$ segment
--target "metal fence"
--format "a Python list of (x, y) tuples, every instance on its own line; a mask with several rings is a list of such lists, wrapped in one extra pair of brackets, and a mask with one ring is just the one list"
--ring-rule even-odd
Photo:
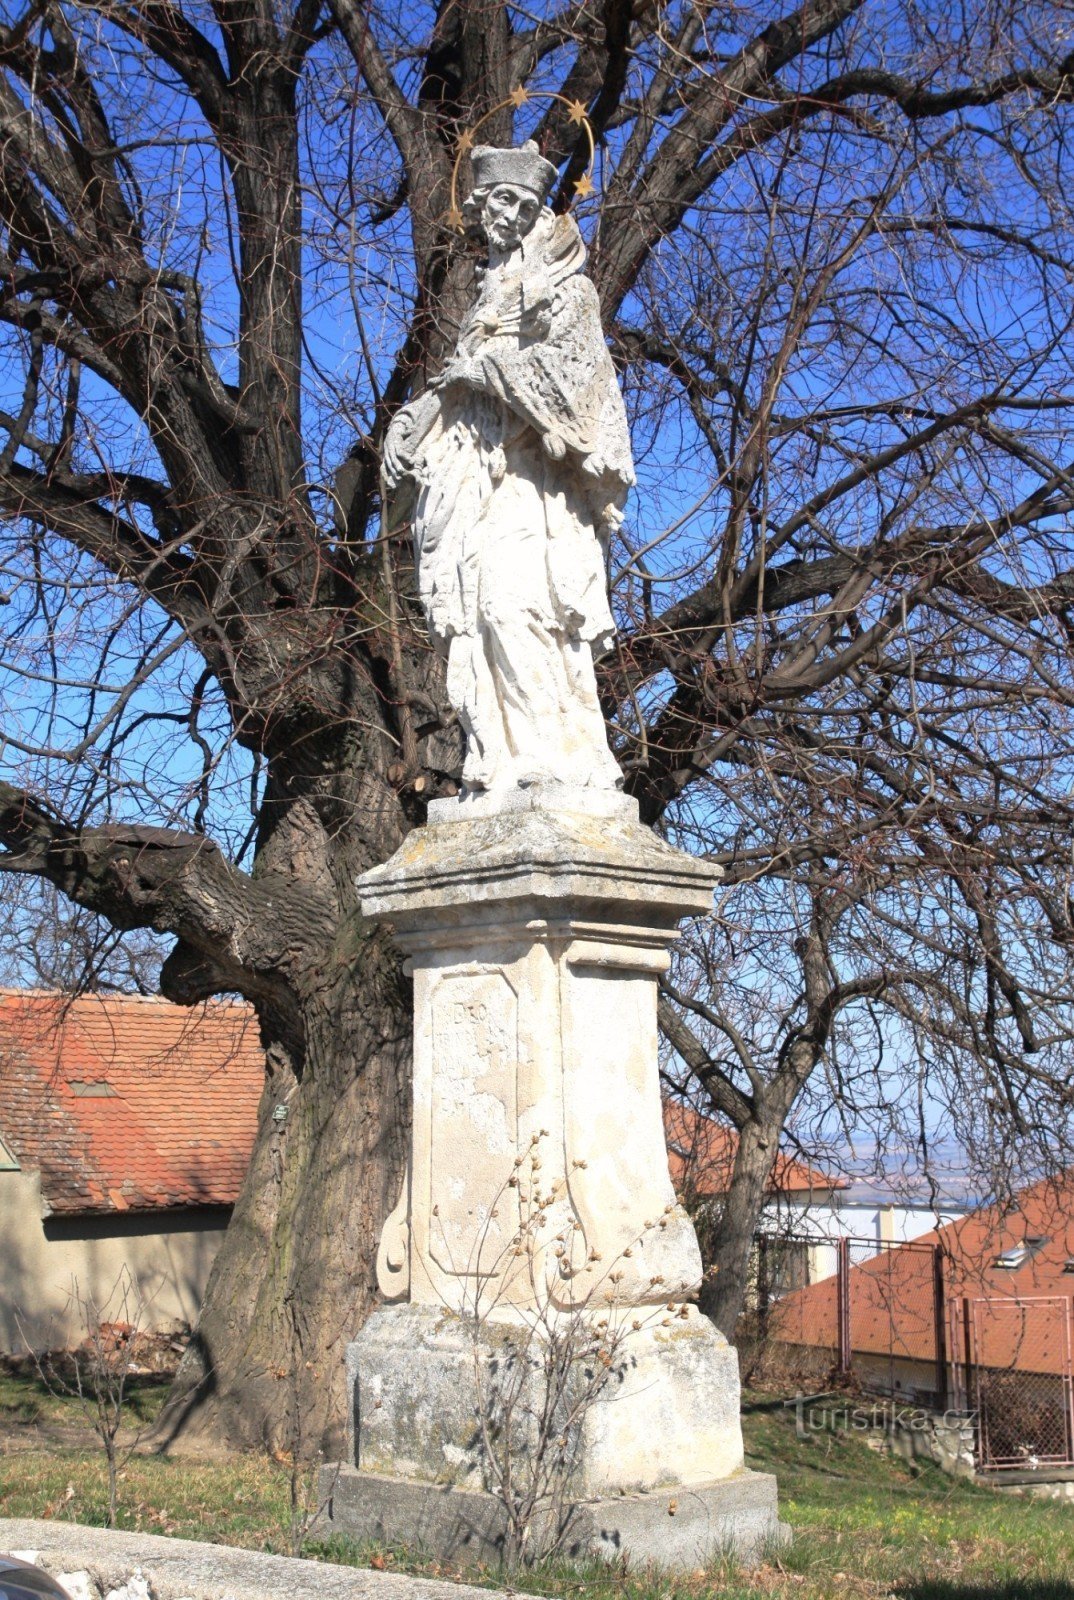
[(1070, 1297), (1003, 1298), (952, 1294), (947, 1287), (952, 1275), (940, 1244), (914, 1241), (907, 1243), (800, 1235), (759, 1240), (747, 1304), (736, 1337), (745, 1382), (795, 1392), (845, 1387), (942, 1413), (959, 1412), (974, 1423), (976, 1464), (982, 1472), (1074, 1466), (1074, 1313)]
[(949, 1310), (952, 1347), (958, 1354), (952, 1365), (958, 1403), (975, 1417), (977, 1462), (982, 1471), (996, 1471), (1074, 1466), (1074, 1364), (1072, 1360), (1072, 1301), (1066, 1296), (966, 1298), (952, 1300)]
[(833, 1382), (852, 1379), (864, 1391), (911, 1398), (921, 1404), (945, 1405), (947, 1389), (947, 1348), (940, 1252), (934, 1244), (893, 1244), (876, 1240), (805, 1235), (759, 1239), (749, 1305), (737, 1337), (745, 1373), (756, 1381)]

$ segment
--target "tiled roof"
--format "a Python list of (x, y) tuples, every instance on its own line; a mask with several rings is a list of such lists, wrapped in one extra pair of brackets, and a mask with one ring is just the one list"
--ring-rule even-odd
[[(672, 1181), (677, 1192), (702, 1199), (724, 1194), (728, 1190), (737, 1147), (737, 1133), (682, 1102), (664, 1099), (664, 1123)], [(844, 1186), (845, 1180), (828, 1175), (780, 1152), (768, 1188), (772, 1194), (792, 1194), (811, 1193), (819, 1197)]]
[(24, 1169), (39, 1170), (45, 1212), (70, 1215), (230, 1204), (236, 1200), (252, 1151), (265, 1064), (252, 1011), (244, 1003), (210, 1002), (188, 1010), (154, 998), (91, 994), (75, 999), (41, 991), (0, 991), (0, 1138)]
[[(252, 1009), (240, 1003), (211, 1002), (188, 1010), (154, 998), (93, 994), (73, 999), (44, 991), (0, 990), (0, 1139), (24, 1169), (40, 1170), (44, 1206), (53, 1214), (153, 1211), (197, 1204), (230, 1204), (236, 1200), (253, 1144), (265, 1068)], [(664, 1117), (671, 1175), (677, 1189), (701, 1197), (725, 1192), (734, 1162), (735, 1133), (680, 1102), (664, 1101)], [(781, 1153), (770, 1188), (775, 1192), (824, 1194), (843, 1183)]]
[[(1070, 1297), (1074, 1289), (1074, 1272), (1065, 1270), (1068, 1261), (1074, 1262), (1074, 1172), (1073, 1168), (1060, 1177), (1046, 1179), (1018, 1193), (1015, 1208), (986, 1207), (850, 1268), (848, 1276), (851, 1351), (932, 1361), (935, 1356), (931, 1253), (917, 1247), (940, 1244), (943, 1252), (944, 1291), (947, 1304), (964, 1298), (989, 1301), (994, 1310), (977, 1313), (977, 1360), (983, 1365), (1046, 1372), (1065, 1370), (1059, 1324), (1040, 1318), (1026, 1325), (998, 1302), (1056, 1296)], [(837, 1281), (833, 1276), (782, 1297), (771, 1310), (770, 1331), (784, 1342), (835, 1350), (838, 1343)], [(1040, 1241), (1015, 1268), (997, 1266), (999, 1255), (1024, 1245), (1026, 1239)]]

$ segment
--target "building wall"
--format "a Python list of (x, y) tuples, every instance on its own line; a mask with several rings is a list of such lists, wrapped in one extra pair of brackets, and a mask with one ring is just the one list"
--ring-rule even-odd
[[(875, 1242), (878, 1254), (884, 1243), (907, 1243), (967, 1213), (964, 1208), (946, 1207), (939, 1211), (896, 1203), (854, 1202), (794, 1195), (780, 1197), (766, 1206), (759, 1231), (778, 1235), (782, 1233), (822, 1240), (844, 1238)], [(835, 1244), (819, 1242), (809, 1252), (809, 1283), (834, 1276), (838, 1268), (838, 1250)], [(868, 1257), (868, 1251), (854, 1250), (854, 1264)]]
[[(98, 1308), (98, 1321), (128, 1321), (149, 1330), (164, 1331), (196, 1320), (208, 1274), (231, 1213), (228, 1207), (195, 1208), (162, 1215), (112, 1215), (96, 1218), (42, 1218), (39, 1175), (30, 1171), (0, 1171), (0, 1352), (25, 1353), (28, 1344), (38, 1350), (80, 1342), (86, 1331), (75, 1302), (75, 1291)], [(114, 1290), (126, 1266), (141, 1300), (139, 1315), (130, 1304), (124, 1314)]]

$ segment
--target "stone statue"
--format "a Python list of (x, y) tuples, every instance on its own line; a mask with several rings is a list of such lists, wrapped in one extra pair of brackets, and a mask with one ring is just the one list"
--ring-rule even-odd
[(423, 1542), (445, 1559), (500, 1559), (525, 1504), (528, 1547), (692, 1570), (733, 1549), (748, 1560), (782, 1541), (774, 1478), (744, 1470), (737, 1354), (694, 1304), (703, 1268), (693, 1223), (672, 1189), (664, 1137), (658, 1059), (658, 984), (684, 916), (708, 916), (720, 868), (678, 850), (640, 823), (636, 798), (621, 793), (597, 698), (593, 656), (612, 636), (602, 549), (634, 479), (624, 414), (576, 224), (546, 207), (554, 169), (532, 146), (473, 150), (474, 189), (465, 206), (487, 241), (489, 262), (451, 360), (435, 385), (396, 416), (385, 443), (386, 481), (413, 485), (420, 594), (467, 740), (464, 799), (435, 799), (393, 855), (356, 880), (362, 917), (386, 923), (413, 976), (414, 1038), (409, 1152), (398, 1200), (380, 1232), (376, 1277), (383, 1299), (347, 1346), (349, 1460), (325, 1470), (321, 1488), (333, 1527), (360, 1540)]
[(474, 185), (463, 214), (483, 235), (489, 251), (477, 298), (460, 331), (455, 353), (433, 386), (395, 416), (385, 441), (384, 470), (389, 490), (410, 477), (417, 489), (414, 523), (420, 594), (435, 646), (447, 661), (447, 692), (466, 732), (464, 791), (496, 794), (545, 783), (610, 790), (621, 783), (598, 702), (593, 659), (614, 637), (605, 573), (605, 549), (634, 478), (623, 402), (603, 337), (596, 291), (582, 272), (586, 249), (572, 217), (554, 215), (546, 203), (557, 171), (530, 142), (515, 150), (478, 146), (472, 153)]

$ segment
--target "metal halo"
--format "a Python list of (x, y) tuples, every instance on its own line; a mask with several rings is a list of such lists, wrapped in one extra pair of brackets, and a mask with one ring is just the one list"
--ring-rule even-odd
[(464, 223), (457, 196), (458, 171), (463, 157), (475, 147), (475, 135), (482, 125), (499, 111), (509, 106), (517, 109), (534, 99), (558, 101), (568, 107), (571, 120), (584, 128), (589, 148), (589, 159), (585, 172), (575, 185), (574, 195), (585, 197), (593, 192), (592, 176), (595, 164), (595, 141), (584, 103), (578, 100), (572, 101), (558, 92), (537, 90), (531, 91), (519, 86), (511, 94), (480, 117), (473, 127), (462, 134), (457, 143), (456, 155), (452, 171), (450, 198), (451, 204), (445, 220), (448, 226), (459, 232), (463, 231)]

